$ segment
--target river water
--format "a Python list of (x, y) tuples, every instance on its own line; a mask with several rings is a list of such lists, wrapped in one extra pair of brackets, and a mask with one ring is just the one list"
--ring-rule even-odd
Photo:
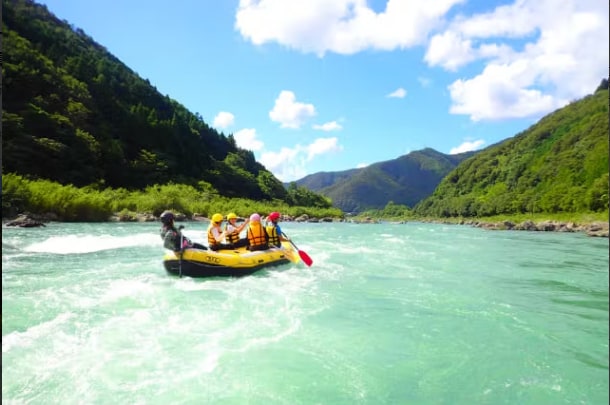
[[(243, 278), (190, 279), (167, 275), (162, 265), (163, 250), (156, 223), (50, 223), (44, 228), (2, 228), (2, 404), (301, 404), (607, 404), (609, 399), (609, 271), (608, 240), (578, 234), (516, 231), (488, 231), (467, 226), (414, 223), (400, 224), (282, 223), (283, 230), (314, 262), (312, 266), (288, 264)], [(205, 223), (186, 223), (185, 234), (195, 241), (205, 241)]]

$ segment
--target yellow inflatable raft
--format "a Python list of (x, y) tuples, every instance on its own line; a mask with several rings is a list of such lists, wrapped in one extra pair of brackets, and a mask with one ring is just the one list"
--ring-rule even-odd
[(282, 248), (275, 247), (261, 251), (249, 251), (244, 247), (231, 250), (225, 250), (215, 251), (190, 248), (185, 249), (181, 255), (170, 251), (165, 254), (163, 262), (167, 272), (174, 275), (193, 277), (239, 277), (251, 274), (264, 268), (291, 263), (297, 263), (301, 260), (298, 253), (290, 242), (282, 242)]

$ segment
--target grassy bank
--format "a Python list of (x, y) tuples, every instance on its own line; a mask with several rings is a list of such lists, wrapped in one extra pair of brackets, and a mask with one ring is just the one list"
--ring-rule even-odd
[(125, 217), (134, 217), (138, 213), (146, 213), (158, 216), (165, 210), (171, 210), (190, 218), (195, 214), (210, 217), (215, 213), (227, 214), (233, 212), (240, 216), (245, 217), (256, 211), (263, 216), (275, 210), (294, 217), (304, 215), (320, 218), (326, 217), (343, 218), (343, 213), (340, 209), (288, 205), (282, 201), (257, 201), (241, 198), (229, 198), (221, 196), (216, 192), (205, 185), (194, 186), (177, 184), (155, 185), (142, 190), (132, 190), (91, 187), (78, 188), (71, 185), (63, 185), (45, 180), (30, 180), (18, 175), (7, 174), (2, 176), (2, 219), (9, 219), (23, 213), (38, 214), (64, 222), (108, 222), (116, 212)]

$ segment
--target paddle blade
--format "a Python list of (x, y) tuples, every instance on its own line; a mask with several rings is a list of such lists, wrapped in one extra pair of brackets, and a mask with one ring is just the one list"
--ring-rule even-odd
[(304, 263), (309, 267), (310, 266), (313, 264), (313, 260), (311, 259), (307, 253), (301, 250), (298, 250), (299, 255)]

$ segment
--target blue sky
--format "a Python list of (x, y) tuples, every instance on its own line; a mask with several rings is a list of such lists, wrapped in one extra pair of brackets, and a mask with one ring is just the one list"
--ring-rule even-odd
[(459, 0), (178, 0), (171, 2), (156, 0), (41, 0), (55, 16), (81, 29), (165, 95), (181, 103), (223, 134), (233, 134), (239, 146), (253, 151), (257, 159), (281, 181), (294, 181), (312, 173), (341, 171), (391, 159), (428, 147), (447, 154), (484, 148), (529, 128), (541, 117), (594, 91), (609, 69), (609, 2), (605, 0), (519, 0), (515, 1)]

